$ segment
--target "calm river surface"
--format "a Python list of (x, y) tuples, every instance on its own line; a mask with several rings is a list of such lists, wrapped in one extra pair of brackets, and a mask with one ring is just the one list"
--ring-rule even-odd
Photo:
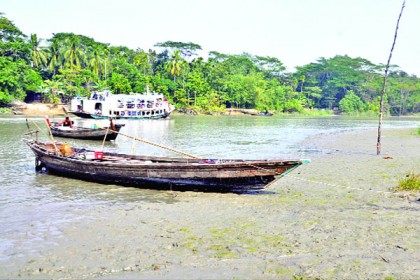
[[(15, 261), (20, 258), (26, 262), (29, 255), (36, 256), (38, 248), (51, 245), (45, 235), (59, 235), (59, 226), (87, 217), (96, 207), (109, 207), (110, 211), (117, 210), (126, 203), (175, 203), (172, 197), (167, 195), (165, 191), (158, 191), (98, 184), (44, 174), (36, 174), (34, 166), (34, 155), (21, 140), (22, 134), (28, 130), (25, 118), (14, 118), (0, 117), (0, 269), (11, 265), (10, 260)], [(121, 132), (162, 144), (183, 151), (206, 158), (229, 158), (254, 159), (275, 158), (310, 158), (321, 152), (301, 145), (302, 140), (320, 133), (333, 133), (345, 130), (365, 129), (377, 127), (377, 120), (346, 119), (339, 117), (309, 118), (254, 117), (248, 116), (199, 116), (195, 117), (183, 116), (173, 116), (168, 120), (116, 121), (126, 125)], [(112, 151), (141, 153), (176, 156), (171, 152), (137, 142), (133, 146), (133, 141), (120, 135), (114, 143), (106, 143), (105, 150)], [(384, 121), (384, 128), (396, 127), (415, 128), (419, 127), (419, 119), (390, 118)], [(68, 144), (93, 148), (100, 148), (102, 142), (74, 140), (65, 140)], [(106, 124), (106, 121), (75, 119), (76, 125)], [(29, 120), (29, 126), (35, 130), (35, 124), (45, 129), (44, 118), (34, 118)], [(41, 134), (40, 139), (46, 139), (45, 134)]]

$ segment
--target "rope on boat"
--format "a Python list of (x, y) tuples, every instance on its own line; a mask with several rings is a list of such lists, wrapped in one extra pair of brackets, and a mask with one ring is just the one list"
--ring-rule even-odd
[(188, 157), (197, 159), (201, 159), (201, 158), (184, 152), (177, 150), (173, 148), (158, 144), (145, 139), (141, 139), (133, 136), (128, 135), (112, 129), (109, 129), (109, 131), (116, 133), (118, 133), (126, 137), (142, 142), (155, 146), (168, 150), (172, 151), (176, 153), (184, 155)]

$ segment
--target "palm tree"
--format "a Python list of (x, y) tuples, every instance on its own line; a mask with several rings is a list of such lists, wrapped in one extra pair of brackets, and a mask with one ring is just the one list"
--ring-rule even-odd
[(47, 64), (49, 69), (53, 74), (54, 75), (56, 74), (56, 70), (60, 67), (61, 67), (61, 63), (62, 59), (59, 47), (58, 41), (55, 38), (47, 50), (49, 58), (49, 60)]
[(105, 61), (102, 54), (103, 54), (102, 48), (98, 45), (96, 45), (92, 47), (91, 52), (91, 57), (89, 61), (88, 60), (88, 64), (91, 70), (96, 76), (100, 77), (101, 73), (102, 75), (102, 70), (103, 66), (105, 63)]
[(80, 67), (84, 63), (85, 55), (81, 49), (80, 48), (80, 40), (78, 36), (77, 35), (73, 35), (73, 36), (66, 40), (67, 48), (64, 53), (64, 58), (65, 66), (69, 67), (74, 70), (75, 66)]
[(176, 82), (176, 76), (180, 76), (182, 67), (185, 61), (182, 58), (179, 50), (175, 50), (175, 51), (171, 58), (171, 61), (168, 62), (166, 66), (169, 72), (174, 78), (174, 82)]
[(32, 56), (32, 65), (35, 69), (39, 67), (47, 64), (47, 57), (45, 52), (39, 47), (41, 40), (40, 38), (39, 40), (36, 34), (31, 34), (30, 37), (30, 41)]
[(110, 63), (109, 55), (110, 53), (108, 46), (103, 49), (102, 57), (103, 55), (103, 62), (104, 68), (103, 79), (106, 80), (108, 76), (108, 70)]
[(64, 86), (62, 82), (57, 80), (45, 80), (41, 86), (41, 91), (43, 95), (43, 97), (46, 101), (54, 103), (58, 103), (60, 99), (58, 93), (63, 93), (62, 89)]
[(134, 65), (138, 66), (136, 67), (141, 67), (143, 70), (143, 74), (146, 75), (147, 69), (150, 69), (149, 55), (145, 52), (142, 50), (138, 50), (135, 55), (134, 58)]

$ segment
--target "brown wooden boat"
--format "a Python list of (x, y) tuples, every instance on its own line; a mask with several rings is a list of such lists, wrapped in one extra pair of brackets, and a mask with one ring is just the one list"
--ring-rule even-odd
[(60, 174), (64, 176), (97, 182), (118, 184), (148, 188), (180, 190), (216, 191), (240, 191), (263, 188), (278, 177), (284, 175), (302, 164), (303, 160), (222, 160), (147, 156), (131, 155), (95, 151), (70, 147), (66, 144), (45, 143), (26, 139), (24, 140), (34, 153), (36, 157), (36, 170), (44, 170), (48, 172)]
[(74, 124), (72, 128), (69, 127), (57, 126), (53, 124), (51, 127), (51, 132), (53, 136), (58, 137), (70, 138), (90, 140), (102, 140), (106, 137), (105, 141), (115, 140), (120, 130), (125, 124), (115, 124), (113, 130), (117, 132), (111, 131), (107, 131), (108, 127), (94, 128), (89, 128), (74, 126)]

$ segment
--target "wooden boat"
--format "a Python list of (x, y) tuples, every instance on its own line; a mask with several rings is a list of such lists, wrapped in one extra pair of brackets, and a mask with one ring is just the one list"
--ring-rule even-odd
[(131, 155), (95, 151), (70, 147), (66, 144), (43, 143), (33, 140), (23, 139), (36, 156), (36, 169), (74, 178), (103, 183), (109, 183), (160, 189), (211, 191), (240, 191), (263, 188), (269, 183), (274, 181), (277, 176), (282, 176), (302, 164), (303, 160), (222, 160), (147, 156)]
[(69, 127), (57, 126), (54, 124), (50, 127), (51, 131), (51, 134), (56, 137), (72, 138), (90, 140), (102, 140), (106, 137), (105, 141), (115, 140), (120, 130), (125, 124), (114, 124), (114, 130), (118, 132), (110, 131), (107, 132), (108, 127), (94, 128), (89, 128), (74, 126), (74, 124), (72, 128)]

